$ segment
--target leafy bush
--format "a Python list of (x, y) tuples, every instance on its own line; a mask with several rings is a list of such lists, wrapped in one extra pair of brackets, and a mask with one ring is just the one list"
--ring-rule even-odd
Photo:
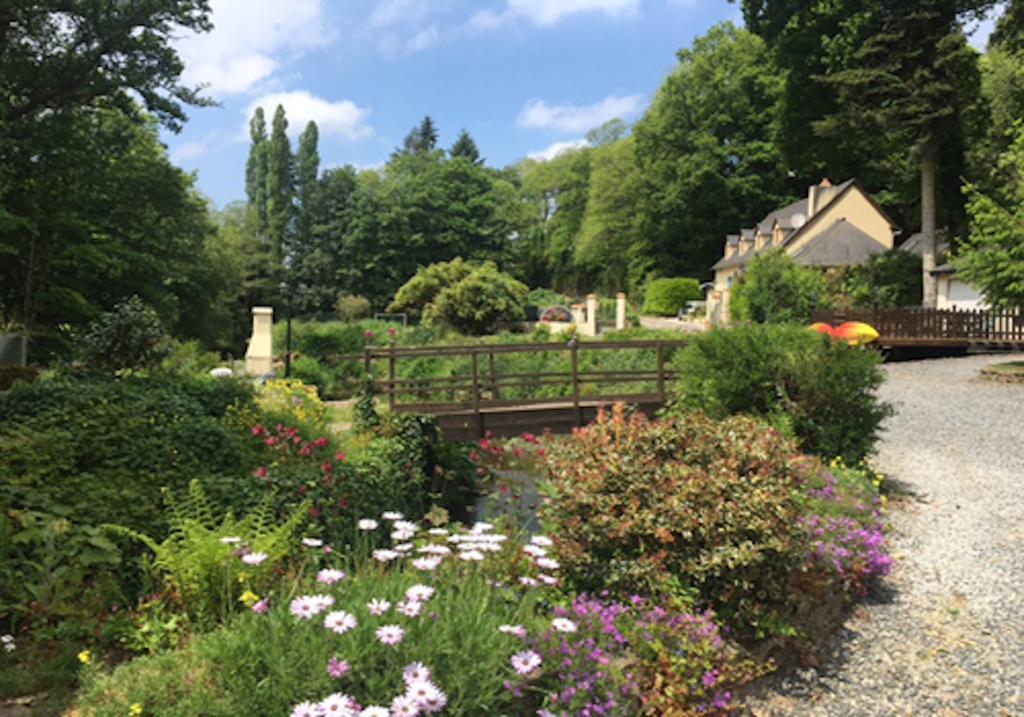
[(618, 405), (611, 414), (602, 412), (594, 423), (576, 433), (573, 441), (555, 442), (548, 448), (548, 500), (542, 508), (542, 518), (554, 536), (568, 578), (582, 590), (610, 590), (615, 594), (671, 595), (708, 605), (741, 630), (769, 633), (789, 617), (791, 580), (803, 567), (804, 555), (797, 524), (801, 514), (798, 476), (792, 464), (798, 455), (794, 444), (763, 423), (743, 416), (716, 421), (698, 413), (654, 423)]
[(509, 276), (498, 271), (493, 263), (487, 262), (459, 281), (442, 289), (424, 310), (423, 315), (425, 323), (449, 326), (462, 333), (474, 335), (487, 334), (512, 327), (525, 319), (526, 286)]
[(731, 292), (730, 313), (734, 320), (761, 323), (809, 322), (814, 309), (830, 308), (831, 302), (822, 271), (797, 265), (793, 259), (781, 249), (759, 253), (752, 260)]
[(891, 408), (877, 397), (877, 390), (884, 380), (880, 355), (875, 351), (849, 347), (799, 326), (754, 326), (719, 330), (693, 336), (689, 345), (676, 355), (674, 363), (679, 375), (674, 412), (701, 409), (716, 417), (745, 413), (765, 417), (784, 429), (792, 431), (805, 451), (828, 458), (839, 456), (854, 464), (873, 450), (882, 421), (891, 414)]
[(149, 368), (158, 364), (168, 353), (167, 336), (155, 311), (145, 305), (139, 297), (134, 296), (117, 304), (112, 311), (103, 313), (87, 327), (83, 335), (79, 337), (80, 359), (88, 369), (108, 373)]
[(703, 296), (699, 281), (691, 278), (663, 278), (650, 281), (645, 287), (644, 296), (643, 313), (664, 316), (675, 316), (681, 308), (686, 308), (687, 302), (700, 300)]
[(184, 490), (191, 479), (198, 478), (218, 496), (229, 495), (231, 479), (251, 471), (252, 457), (243, 437), (227, 419), (228, 407), (252, 402), (252, 392), (244, 382), (209, 378), (203, 380), (131, 377), (119, 380), (101, 379), (76, 380), (61, 378), (17, 386), (0, 395), (0, 473), (11, 488), (24, 491), (21, 507), (46, 512), (65, 511), (81, 524), (118, 523), (157, 533), (164, 529), (161, 487)]
[(159, 365), (159, 372), (176, 375), (193, 376), (207, 376), (212, 369), (225, 365), (219, 355), (213, 352), (203, 350), (199, 342), (195, 340), (180, 342), (173, 342), (168, 352)]
[(840, 300), (853, 307), (892, 309), (905, 306), (920, 305), (922, 298), (922, 270), (920, 257), (898, 249), (875, 256), (862, 265), (851, 267), (843, 278)]
[(398, 290), (392, 302), (387, 306), (387, 311), (395, 313), (406, 312), (414, 316), (420, 316), (443, 290), (458, 283), (473, 272), (475, 266), (459, 257), (449, 262), (439, 262), (422, 268)]
[(17, 383), (31, 383), (35, 381), (38, 376), (38, 370), (31, 367), (13, 366), (0, 366), (0, 391), (6, 391)]
[(369, 317), (371, 310), (371, 306), (370, 301), (362, 296), (345, 294), (338, 297), (335, 306), (335, 311), (343, 321), (350, 322)]
[[(539, 588), (494, 588), (489, 577), (492, 554), (478, 546), (500, 546), (499, 537), (486, 530), (459, 533), (450, 544), (446, 529), (438, 537), (407, 523), (386, 523), (376, 532), (407, 531), (410, 544), (461, 554), (468, 559), (440, 554), (424, 566), (425, 553), (377, 552), (378, 560), (367, 560), (361, 552), (348, 561), (336, 553), (319, 565), (345, 573), (320, 574), (318, 582), (303, 578), (293, 589), (271, 596), (266, 613), (248, 612), (220, 630), (200, 636), (183, 650), (137, 659), (110, 672), (97, 668), (87, 670), (79, 707), (83, 717), (123, 717), (136, 702), (152, 717), (183, 717), (200, 714), (212, 717), (258, 714), (287, 715), (300, 703), (318, 704), (336, 692), (351, 696), (364, 707), (377, 704), (387, 708), (409, 691), (413, 669), (426, 676), (443, 692), (444, 714), (459, 715), (523, 714), (515, 697), (503, 684), (515, 675), (510, 659), (517, 648), (517, 639), (500, 631), (503, 625), (532, 625), (542, 593)], [(384, 641), (381, 628), (394, 625), (394, 645)], [(386, 601), (377, 615), (369, 608), (372, 601)]]
[(118, 526), (106, 526), (109, 530), (145, 544), (155, 556), (150, 564), (160, 587), (160, 598), (174, 611), (186, 616), (194, 629), (206, 630), (223, 623), (240, 608), (240, 596), (267, 594), (274, 581), (274, 570), (293, 548), (295, 533), (305, 519), (308, 505), (301, 505), (283, 520), (277, 520), (266, 503), (242, 519), (235, 519), (231, 512), (225, 513), (210, 501), (199, 481), (192, 481), (184, 499), (177, 498), (169, 491), (165, 491), (168, 508), (169, 535), (161, 541), (137, 531)]
[(314, 357), (307, 355), (302, 355), (292, 361), (291, 368), (291, 373), (294, 378), (315, 389), (319, 394), (326, 395), (330, 394), (334, 381), (332, 372), (325, 367)]

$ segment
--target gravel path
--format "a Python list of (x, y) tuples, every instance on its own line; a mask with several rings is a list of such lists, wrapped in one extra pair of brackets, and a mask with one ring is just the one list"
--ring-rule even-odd
[(890, 512), (895, 569), (861, 607), (857, 608), (833, 643), (821, 671), (804, 669), (776, 679), (770, 696), (750, 709), (757, 717), (784, 715), (843, 717), (931, 716), (998, 717), (1024, 714), (1024, 404), (1024, 385), (1002, 384), (978, 378), (980, 367), (1023, 357), (998, 355), (887, 364), (888, 381), (883, 390), (884, 398), (896, 405), (897, 415), (888, 422), (876, 464), (910, 495)]

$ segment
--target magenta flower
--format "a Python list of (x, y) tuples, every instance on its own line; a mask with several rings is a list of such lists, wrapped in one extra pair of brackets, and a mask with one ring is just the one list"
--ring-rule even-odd
[(268, 600), (265, 598), (260, 600), (253, 605), (251, 609), (254, 613), (262, 615), (268, 611), (269, 605)]
[(397, 625), (386, 625), (377, 629), (375, 633), (378, 640), (383, 644), (393, 646), (401, 643), (404, 638), (404, 629)]
[(327, 665), (327, 674), (333, 678), (340, 678), (344, 676), (349, 672), (350, 666), (348, 662), (344, 660), (339, 660), (335, 655), (329, 658)]
[(518, 674), (528, 675), (541, 666), (542, 660), (541, 656), (537, 653), (531, 650), (526, 650), (514, 654), (511, 658), (511, 664)]

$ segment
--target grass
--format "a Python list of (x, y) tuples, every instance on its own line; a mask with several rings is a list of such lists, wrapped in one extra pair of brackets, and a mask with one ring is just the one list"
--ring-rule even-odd
[(77, 684), (78, 662), (76, 656), (82, 646), (67, 642), (42, 642), (20, 641), (16, 653), (0, 653), (0, 706), (7, 700), (18, 698), (33, 698), (27, 704), (34, 717), (46, 717), (59, 714), (71, 704)]
[(1024, 361), (1010, 361), (1012, 362), (1000, 363), (987, 367), (987, 370), (995, 372), (1024, 377)]

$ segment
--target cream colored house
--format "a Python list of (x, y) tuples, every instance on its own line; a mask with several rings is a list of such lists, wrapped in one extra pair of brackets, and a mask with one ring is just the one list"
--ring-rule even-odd
[(781, 248), (800, 265), (824, 268), (861, 264), (871, 257), (892, 249), (897, 231), (890, 217), (854, 179), (834, 186), (825, 178), (821, 183), (810, 187), (807, 198), (772, 212), (753, 228), (743, 229), (740, 234), (727, 237), (723, 258), (712, 267), (715, 272), (714, 286), (708, 295), (708, 317), (714, 325), (729, 323), (729, 297), (732, 287), (752, 258), (760, 252)]

